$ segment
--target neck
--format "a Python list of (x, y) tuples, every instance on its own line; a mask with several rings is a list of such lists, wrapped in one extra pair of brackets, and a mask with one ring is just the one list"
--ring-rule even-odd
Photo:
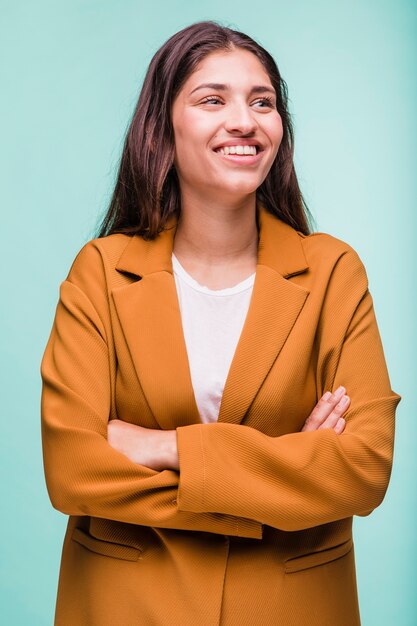
[(178, 222), (174, 240), (174, 253), (181, 259), (186, 259), (202, 265), (218, 266), (238, 264), (244, 261), (256, 263), (258, 246), (258, 231), (256, 221), (256, 193), (234, 202), (225, 202), (198, 197), (181, 197), (181, 212)]

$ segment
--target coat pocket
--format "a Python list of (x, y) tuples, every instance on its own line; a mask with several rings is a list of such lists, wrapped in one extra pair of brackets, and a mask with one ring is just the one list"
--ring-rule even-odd
[(75, 527), (71, 536), (72, 540), (78, 543), (90, 551), (109, 557), (131, 561), (136, 561), (139, 559), (141, 552), (140, 548), (110, 542), (95, 538), (83, 529)]
[(291, 573), (328, 563), (344, 556), (349, 553), (353, 546), (353, 541), (351, 537), (348, 540), (342, 543), (320, 551), (306, 554), (285, 560), (284, 569), (285, 573)]

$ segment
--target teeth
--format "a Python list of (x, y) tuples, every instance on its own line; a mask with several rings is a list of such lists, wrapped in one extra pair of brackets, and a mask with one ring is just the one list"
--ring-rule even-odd
[(251, 155), (256, 156), (257, 152), (256, 146), (252, 146), (246, 145), (244, 146), (240, 145), (235, 146), (226, 146), (218, 149), (217, 151), (224, 155), (234, 154), (241, 155)]

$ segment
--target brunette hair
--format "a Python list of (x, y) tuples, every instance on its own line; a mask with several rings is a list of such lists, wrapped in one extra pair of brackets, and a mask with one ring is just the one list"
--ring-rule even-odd
[(169, 38), (153, 57), (148, 68), (133, 117), (127, 130), (116, 182), (110, 204), (98, 230), (97, 237), (103, 237), (114, 233), (137, 234), (148, 240), (154, 239), (164, 228), (169, 217), (174, 213), (180, 214), (180, 191), (178, 178), (173, 164), (174, 156), (174, 137), (171, 114), (172, 105), (176, 96), (187, 79), (207, 55), (213, 52), (239, 48), (252, 52), (262, 63), (276, 92), (276, 106), (282, 120), (283, 136), (277, 155), (266, 178), (257, 190), (257, 197), (271, 213), (304, 234), (309, 235), (311, 215), (299, 187), (293, 161), (294, 149), (294, 137), (292, 124), (288, 108), (287, 86), (280, 74), (274, 59), (266, 50), (246, 34), (223, 26), (213, 21), (201, 21), (186, 27)]

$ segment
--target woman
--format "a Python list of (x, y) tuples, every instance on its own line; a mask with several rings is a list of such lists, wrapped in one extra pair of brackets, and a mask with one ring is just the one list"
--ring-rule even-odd
[(172, 36), (152, 59), (126, 139), (114, 196), (98, 236), (80, 249), (61, 288), (53, 327), (42, 361), (42, 433), (46, 481), (53, 507), (70, 516), (63, 548), (55, 620), (56, 626), (216, 625), (360, 625), (352, 534), (352, 515), (367, 515), (384, 500), (392, 465), (395, 409), (401, 397), (391, 389), (365, 268), (352, 246), (330, 235), (311, 231), (293, 165), (293, 132), (287, 108), (286, 87), (270, 54), (246, 35), (211, 22), (199, 22)]

